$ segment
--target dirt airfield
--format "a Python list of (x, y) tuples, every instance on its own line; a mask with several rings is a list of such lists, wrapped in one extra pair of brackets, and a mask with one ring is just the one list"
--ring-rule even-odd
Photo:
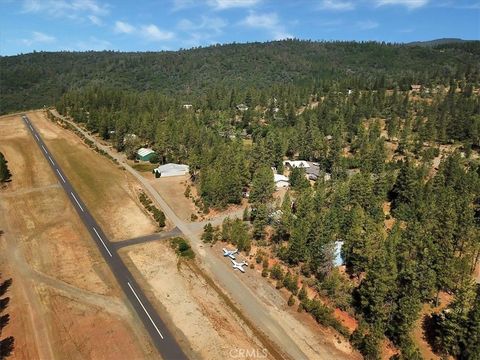
[[(0, 228), (4, 233), (0, 237), (0, 267), (3, 278), (13, 278), (13, 284), (9, 291), (11, 302), (7, 310), (11, 317), (10, 323), (4, 330), (2, 336), (14, 336), (16, 344), (12, 359), (152, 359), (158, 356), (141, 324), (128, 304), (110, 271), (36, 144), (18, 115), (0, 117), (0, 151), (6, 156), (13, 180), (0, 190)], [(212, 288), (187, 265), (178, 263), (177, 256), (168, 244), (168, 240), (122, 248), (120, 253), (160, 314), (171, 325), (176, 336), (187, 340), (192, 358), (221, 359), (234, 358), (240, 349), (262, 352), (262, 345)], [(76, 135), (47, 120), (42, 111), (28, 113), (29, 118), (44, 139), (47, 146), (99, 223), (113, 242), (147, 235), (159, 231), (154, 222), (138, 201), (139, 187), (130, 176), (107, 158), (89, 149)]]
[[(4, 232), (0, 239), (1, 254), (0, 263), (3, 278), (13, 278), (13, 283), (8, 294), (11, 299), (7, 312), (11, 315), (10, 323), (4, 330), (2, 336), (14, 336), (16, 343), (12, 359), (97, 358), (119, 358), (122, 354), (132, 358), (154, 358), (156, 354), (140, 324), (132, 315), (121, 295), (111, 273), (79, 219), (64, 192), (57, 182), (49, 166), (19, 116), (0, 117), (0, 150), (5, 156), (12, 174), (12, 181), (0, 191), (0, 228)], [(35, 125), (42, 129), (42, 123), (33, 119)]]

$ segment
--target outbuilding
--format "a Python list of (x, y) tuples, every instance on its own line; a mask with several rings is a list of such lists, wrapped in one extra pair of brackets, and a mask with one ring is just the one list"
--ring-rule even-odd
[(274, 182), (277, 189), (289, 187), (289, 178), (283, 175), (274, 173)]
[(422, 85), (418, 84), (412, 84), (410, 87), (413, 92), (420, 92), (422, 88)]
[(247, 111), (249, 109), (247, 105), (243, 104), (239, 104), (236, 106), (237, 110), (244, 112), (242, 111)]
[(137, 159), (143, 161), (148, 161), (154, 156), (155, 152), (155, 151), (149, 148), (140, 148), (137, 152)]
[(344, 265), (345, 262), (344, 261), (342, 254), (342, 248), (344, 244), (344, 242), (342, 241), (337, 241), (335, 242), (335, 246), (334, 255), (335, 257), (333, 261), (334, 266), (337, 267)]
[(187, 175), (189, 172), (189, 166), (187, 165), (171, 163), (161, 165), (153, 170), (154, 174), (158, 177), (163, 177), (180, 176)]

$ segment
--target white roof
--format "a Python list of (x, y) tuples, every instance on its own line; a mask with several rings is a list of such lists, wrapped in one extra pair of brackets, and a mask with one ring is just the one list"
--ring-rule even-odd
[(140, 148), (137, 152), (138, 155), (142, 157), (146, 156), (150, 154), (155, 153), (155, 151), (151, 149), (147, 148)]
[(169, 163), (167, 164), (161, 165), (155, 169), (157, 171), (161, 173), (166, 172), (188, 172), (189, 170), (189, 166), (187, 165), (171, 163)]
[(286, 165), (288, 164), (288, 165), (294, 168), (309, 168), (310, 166), (307, 161), (301, 160), (288, 160), (283, 162), (285, 166)]
[(283, 175), (279, 174), (274, 174), (274, 182), (276, 183), (282, 181), (289, 182), (289, 178)]

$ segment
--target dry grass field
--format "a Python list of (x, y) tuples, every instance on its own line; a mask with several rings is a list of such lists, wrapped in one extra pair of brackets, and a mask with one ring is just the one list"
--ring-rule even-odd
[(195, 206), (192, 200), (183, 196), (189, 179), (189, 175), (159, 178), (154, 178), (153, 174), (141, 174), (145, 177), (150, 180), (151, 184), (160, 195), (171, 207), (172, 209), (179, 218), (184, 221), (191, 221), (191, 215), (197, 213)]
[[(0, 267), (4, 278), (13, 278), (13, 284), (8, 293), (12, 300), (8, 310), (12, 320), (4, 330), (2, 336), (14, 335), (16, 343), (13, 359), (81, 359), (90, 358), (117, 359), (123, 356), (130, 358), (154, 358), (156, 354), (141, 326), (125, 303), (111, 273), (62, 189), (57, 182), (49, 166), (19, 116), (0, 117), (0, 151), (6, 156), (13, 180), (0, 190), (0, 228), (4, 233), (0, 237)], [(34, 123), (41, 131), (47, 123), (36, 113), (31, 113)], [(152, 227), (148, 218), (144, 216), (146, 224)], [(58, 138), (68, 135), (57, 133)]]
[(74, 134), (49, 121), (41, 112), (30, 113), (30, 119), (39, 131), (48, 147), (73, 185), (96, 219), (109, 237), (111, 241), (123, 240), (153, 233), (158, 230), (153, 220), (146, 213), (138, 199), (139, 187), (128, 173), (121, 169), (108, 159), (96, 153), (89, 148)]
[[(185, 263), (179, 262), (167, 239), (165, 242), (148, 243), (122, 249), (120, 253), (125, 262), (129, 266), (144, 289), (148, 290), (162, 305), (164, 312), (169, 314), (171, 323), (175, 325), (189, 341), (190, 345), (198, 358), (215, 360), (232, 359), (239, 349), (247, 349), (262, 354), (262, 345), (243, 321), (226, 305), (224, 301), (208, 283)], [(270, 359), (270, 355), (264, 358)]]

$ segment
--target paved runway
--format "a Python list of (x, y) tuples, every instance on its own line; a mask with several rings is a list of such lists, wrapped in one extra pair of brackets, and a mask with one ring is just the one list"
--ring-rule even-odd
[(117, 249), (124, 247), (129, 246), (135, 245), (148, 242), (155, 241), (172, 238), (178, 236), (182, 236), (182, 232), (176, 227), (169, 231), (165, 231), (161, 232), (130, 239), (119, 241), (112, 243), (112, 246)]
[(37, 143), (59, 181), (73, 205), (112, 271), (120, 286), (144, 325), (151, 338), (153, 343), (163, 358), (168, 360), (173, 359), (188, 359), (172, 335), (135, 280), (132, 275), (119, 256), (116, 251), (116, 247), (110, 242), (81, 199), (74, 189), (46, 146), (39, 134), (26, 115), (22, 115), (22, 118), (27, 127), (34, 137)]

